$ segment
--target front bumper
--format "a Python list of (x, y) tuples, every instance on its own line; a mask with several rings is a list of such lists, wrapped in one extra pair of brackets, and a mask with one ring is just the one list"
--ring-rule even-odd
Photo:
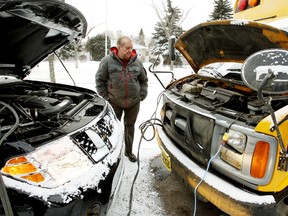
[[(273, 215), (274, 209), (276, 205), (276, 201), (272, 195), (259, 195), (239, 188), (228, 182), (209, 172), (208, 172), (197, 190), (197, 194), (199, 194), (227, 214), (240, 216), (241, 215)], [(171, 164), (171, 170), (180, 176), (193, 191), (205, 173), (205, 169), (199, 166), (177, 148), (165, 133), (161, 127), (157, 127), (156, 132), (157, 140), (160, 147), (169, 155)]]

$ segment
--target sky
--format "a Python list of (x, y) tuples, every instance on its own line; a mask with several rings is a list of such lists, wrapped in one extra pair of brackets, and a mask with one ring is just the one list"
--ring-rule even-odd
[[(88, 36), (94, 36), (106, 31), (111, 31), (115, 33), (119, 30), (125, 34), (131, 36), (137, 36), (142, 28), (146, 37), (150, 37), (154, 31), (155, 25), (159, 20), (155, 10), (152, 6), (152, 0), (106, 0), (102, 1), (88, 0), (66, 0), (66, 2), (74, 6), (82, 12), (86, 18), (88, 23), (88, 32), (92, 27), (93, 29)], [(188, 14), (187, 18), (183, 21), (181, 26), (186, 31), (198, 23), (207, 21), (214, 8), (213, 0), (194, 0), (190, 1), (184, 0), (171, 0), (172, 6), (177, 7), (185, 14)], [(167, 0), (153, 0), (157, 4), (162, 12), (165, 5), (166, 8)], [(231, 0), (233, 3), (235, 0)], [(164, 3), (164, 6), (161, 4)]]

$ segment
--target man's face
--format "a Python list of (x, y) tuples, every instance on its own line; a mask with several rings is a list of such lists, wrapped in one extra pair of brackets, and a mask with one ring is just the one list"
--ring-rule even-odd
[(130, 59), (133, 48), (133, 45), (131, 41), (126, 39), (124, 40), (123, 40), (121, 45), (118, 48), (118, 55), (121, 59), (125, 60), (129, 60)]

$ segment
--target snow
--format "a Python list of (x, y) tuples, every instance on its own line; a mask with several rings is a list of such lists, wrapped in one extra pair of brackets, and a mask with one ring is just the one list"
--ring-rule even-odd
[[(116, 135), (111, 138), (111, 142), (115, 143), (115, 147), (109, 155), (107, 149), (107, 155), (102, 163), (93, 164), (89, 158), (77, 147), (73, 144), (71, 145), (72, 141), (67, 136), (40, 147), (26, 157), (31, 163), (44, 173), (45, 181), (39, 183), (35, 183), (35, 186), (3, 176), (5, 184), (11, 188), (20, 189), (24, 192), (33, 196), (38, 197), (46, 201), (52, 196), (58, 196), (62, 198), (63, 202), (67, 202), (71, 201), (71, 195), (77, 195), (90, 188), (97, 187), (101, 179), (103, 179), (105, 175), (109, 173), (110, 168), (107, 166), (116, 163), (118, 155), (121, 153), (121, 145), (116, 145), (117, 143), (121, 142), (119, 138), (121, 131), (116, 131)], [(22, 179), (20, 175), (18, 179)], [(85, 179), (80, 177), (85, 176)], [(41, 187), (34, 187), (39, 186)]]
[[(163, 90), (157, 79), (148, 69), (151, 63), (144, 63), (147, 70), (149, 81), (148, 96), (141, 104), (140, 112), (136, 124), (135, 136), (133, 150), (135, 154), (139, 154), (140, 161), (139, 164), (139, 172), (133, 188), (133, 197), (131, 209), (132, 215), (167, 215), (159, 197), (156, 191), (152, 190), (151, 183), (153, 179), (153, 174), (149, 167), (149, 162), (154, 158), (160, 156), (160, 149), (155, 138), (151, 141), (146, 141), (142, 136), (139, 126), (151, 118), (156, 112), (156, 117), (159, 118), (159, 111), (160, 107), (158, 106), (159, 96)], [(70, 77), (73, 78), (77, 86), (85, 87), (90, 89), (95, 90), (95, 75), (99, 62), (80, 62), (78, 68), (75, 68), (75, 63), (70, 62), (66, 62), (65, 65), (68, 70), (70, 75), (67, 74), (59, 62), (55, 62), (56, 74), (56, 81), (62, 83), (74, 85)], [(137, 163), (131, 163), (125, 156), (124, 160), (125, 166), (121, 184), (109, 211), (107, 215), (127, 215), (129, 208), (129, 201), (131, 189), (137, 169)], [(261, 199), (257, 196), (251, 200), (247, 200), (244, 192), (240, 193), (238, 189), (226, 183), (222, 180), (214, 177), (208, 173), (204, 180), (210, 182), (217, 182), (221, 191), (238, 200), (259, 203), (274, 203), (270, 195)], [(49, 80), (48, 62), (41, 62), (32, 72), (27, 79), (41, 80), (45, 81)], [(176, 79), (182, 77), (191, 73), (191, 69), (187, 67), (174, 69), (174, 74)], [(171, 74), (160, 74), (164, 86), (170, 82), (171, 78)], [(152, 138), (153, 134), (153, 128), (147, 128), (145, 135), (146, 139)], [(200, 177), (204, 175), (203, 170), (197, 168), (194, 170)], [(187, 167), (191, 166), (191, 161), (186, 158), (180, 158), (184, 160)], [(168, 70), (162, 68), (160, 70)], [(173, 151), (178, 152), (174, 148)]]

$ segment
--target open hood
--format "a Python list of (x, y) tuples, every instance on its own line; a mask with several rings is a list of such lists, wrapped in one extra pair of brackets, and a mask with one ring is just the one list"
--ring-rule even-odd
[(200, 24), (194, 27), (180, 36), (175, 45), (176, 49), (178, 49), (186, 59), (193, 69), (195, 73), (204, 66), (210, 63), (219, 62), (242, 62), (250, 55), (260, 50), (271, 48), (281, 48), (288, 49), (288, 33), (279, 29), (261, 23), (243, 20), (223, 20), (221, 21), (213, 21)]
[(1, 47), (0, 52), (0, 75), (14, 75), (20, 78), (24, 78), (31, 68), (32, 68), (52, 53), (66, 44), (74, 40), (78, 41), (80, 39), (85, 36), (87, 28), (87, 23), (83, 15), (77, 9), (72, 6), (57, 0), (27, 0), (23, 1), (15, 0), (0, 0), (0, 27), (1, 31), (0, 38)]

